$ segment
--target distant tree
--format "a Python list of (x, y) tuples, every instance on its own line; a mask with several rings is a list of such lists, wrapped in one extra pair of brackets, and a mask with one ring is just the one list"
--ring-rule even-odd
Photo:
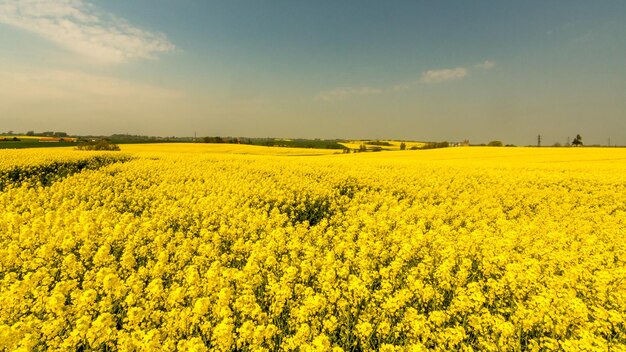
[(561, 147), (562, 145), (558, 142), (557, 142), (553, 144), (553, 147)]
[(368, 149), (367, 148), (365, 144), (361, 144), (359, 147), (359, 152), (364, 152)]
[(493, 140), (488, 143), (488, 146), (492, 146), (499, 147), (503, 146), (503, 143), (502, 142), (497, 140)]
[(406, 143), (402, 142), (400, 145), (400, 150), (406, 150)]
[(29, 136), (34, 136), (35, 134), (35, 132), (31, 130), (31, 131), (26, 132), (26, 135)]
[(578, 133), (572, 142), (572, 146), (581, 146), (583, 145), (582, 138), (579, 133)]

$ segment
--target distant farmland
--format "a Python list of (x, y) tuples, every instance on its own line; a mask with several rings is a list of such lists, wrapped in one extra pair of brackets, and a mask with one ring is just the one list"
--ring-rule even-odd
[(53, 147), (64, 147), (77, 145), (77, 139), (69, 137), (62, 138), (52, 137), (14, 136), (0, 136), (0, 149), (17, 149), (30, 148)]

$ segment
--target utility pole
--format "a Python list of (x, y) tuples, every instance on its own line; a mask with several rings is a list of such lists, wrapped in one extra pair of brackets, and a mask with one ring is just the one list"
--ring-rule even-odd
[(538, 135), (538, 141), (537, 146), (540, 147), (541, 147), (541, 135)]
[(565, 145), (570, 146), (570, 138), (568, 135), (567, 140), (567, 144)]

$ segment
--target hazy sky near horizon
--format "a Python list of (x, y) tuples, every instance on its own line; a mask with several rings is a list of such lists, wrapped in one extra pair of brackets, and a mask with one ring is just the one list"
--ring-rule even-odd
[(84, 0), (0, 0), (0, 131), (63, 131), (73, 134), (103, 134), (122, 133), (168, 136), (212, 135), (261, 137), (354, 138), (487, 142), (495, 139), (520, 145), (535, 144), (539, 133), (545, 144), (562, 143), (580, 133), (585, 144), (626, 144), (626, 1), (538, 1), (408, 1), (180, 0), (144, 0), (122, 1)]

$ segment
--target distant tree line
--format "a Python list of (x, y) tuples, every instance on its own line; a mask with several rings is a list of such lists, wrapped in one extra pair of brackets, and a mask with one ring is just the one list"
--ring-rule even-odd
[(25, 135), (28, 136), (32, 136), (51, 137), (57, 137), (61, 138), (64, 137), (68, 137), (68, 135), (66, 132), (62, 132), (48, 131), (37, 133), (36, 132), (31, 130), (32, 131), (27, 131)]
[(327, 149), (346, 149), (343, 145), (339, 144), (340, 140), (307, 139), (287, 139), (265, 138), (250, 138), (230, 137), (209, 136), (201, 138), (201, 141), (205, 143), (220, 143), (241, 144), (265, 146), (281, 147), (304, 148)]
[(0, 133), (8, 136), (21, 135), (31, 136), (48, 137), (68, 137), (68, 134), (65, 132), (60, 132), (48, 131), (42, 132), (28, 131), (24, 133), (17, 132), (10, 130), (5, 133)]
[(222, 143), (239, 144), (240, 140), (238, 138), (224, 137), (214, 136), (216, 137), (203, 137), (203, 139), (202, 139), (204, 143)]
[(418, 148), (414, 147), (410, 148), (413, 149), (432, 149), (445, 148), (449, 147), (449, 142), (445, 141), (441, 142), (432, 142), (428, 143), (423, 146)]
[(369, 141), (364, 144), (368, 145), (383, 146), (391, 146), (393, 145), (388, 142), (384, 141), (380, 141), (376, 140), (378, 141)]
[[(570, 144), (569, 139), (568, 137), (568, 142), (565, 146), (572, 146), (576, 147), (583, 146), (582, 138), (580, 134), (577, 134), (575, 138), (574, 138)], [(507, 144), (505, 145), (501, 142), (502, 141), (497, 140), (493, 140), (486, 144), (479, 144), (479, 146), (490, 146), (499, 147), (503, 146), (510, 147), (515, 147), (515, 145), (511, 144)], [(542, 136), (540, 134), (537, 138), (538, 142), (537, 143), (537, 147), (541, 147)], [(562, 147), (561, 143), (557, 142), (552, 145), (552, 147)]]

